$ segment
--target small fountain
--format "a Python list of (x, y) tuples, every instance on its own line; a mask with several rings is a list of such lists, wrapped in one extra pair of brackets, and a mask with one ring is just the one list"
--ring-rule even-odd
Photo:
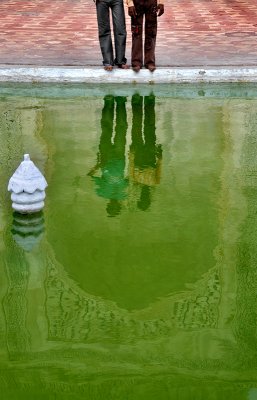
[(23, 214), (29, 214), (38, 212), (42, 210), (44, 206), (45, 192), (45, 188), (47, 187), (47, 183), (43, 175), (31, 160), (29, 154), (25, 154), (24, 159), (16, 170), (13, 175), (9, 180), (8, 189), (11, 193), (12, 207), (16, 212)]

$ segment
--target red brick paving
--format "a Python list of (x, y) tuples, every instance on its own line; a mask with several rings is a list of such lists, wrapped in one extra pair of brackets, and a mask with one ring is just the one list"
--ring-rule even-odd
[[(167, 66), (226, 65), (257, 65), (257, 0), (165, 0), (165, 14), (159, 18), (159, 26), (156, 52), (158, 65)], [(77, 65), (81, 66), (102, 64), (98, 41), (94, 0), (0, 0), (0, 64), (39, 65)], [(131, 40), (129, 16), (127, 19), (128, 40), (127, 49), (127, 55), (129, 60)]]

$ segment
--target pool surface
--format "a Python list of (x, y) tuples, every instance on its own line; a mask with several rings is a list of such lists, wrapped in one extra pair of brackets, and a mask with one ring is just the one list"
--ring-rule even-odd
[[(99, 86), (6, 85), (0, 87), (0, 378), (1, 399), (6, 400), (75, 400), (79, 399), (100, 400), (224, 400), (257, 400), (257, 85)], [(9, 179), (23, 158), (26, 152), (48, 180), (45, 209), (40, 213), (29, 216), (13, 213), (7, 186)]]

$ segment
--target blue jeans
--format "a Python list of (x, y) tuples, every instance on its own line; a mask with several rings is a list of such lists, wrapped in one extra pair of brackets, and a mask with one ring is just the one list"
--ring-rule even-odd
[[(99, 39), (101, 50), (103, 58), (103, 65), (121, 65), (126, 63), (125, 53), (126, 43), (126, 33), (125, 16), (123, 0), (97, 0), (96, 2), (97, 16)], [(114, 60), (113, 49), (111, 34), (110, 17), (110, 9), (112, 14), (115, 48), (115, 58)]]

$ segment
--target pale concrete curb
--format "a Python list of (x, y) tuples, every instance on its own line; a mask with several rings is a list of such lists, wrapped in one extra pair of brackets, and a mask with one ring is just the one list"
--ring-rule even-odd
[(106, 72), (103, 68), (97, 67), (58, 67), (44, 66), (40, 67), (36, 66), (10, 66), (0, 65), (0, 82), (44, 82), (65, 83), (63, 82), (78, 83), (133, 83), (155, 84), (162, 83), (187, 83), (202, 82), (206, 83), (239, 82), (257, 82), (257, 67), (228, 67), (224, 66), (216, 67), (190, 67), (186, 68), (182, 67), (160, 67), (152, 74), (148, 70), (142, 69), (139, 73), (135, 73), (132, 69), (126, 70), (115, 69), (111, 72)]

